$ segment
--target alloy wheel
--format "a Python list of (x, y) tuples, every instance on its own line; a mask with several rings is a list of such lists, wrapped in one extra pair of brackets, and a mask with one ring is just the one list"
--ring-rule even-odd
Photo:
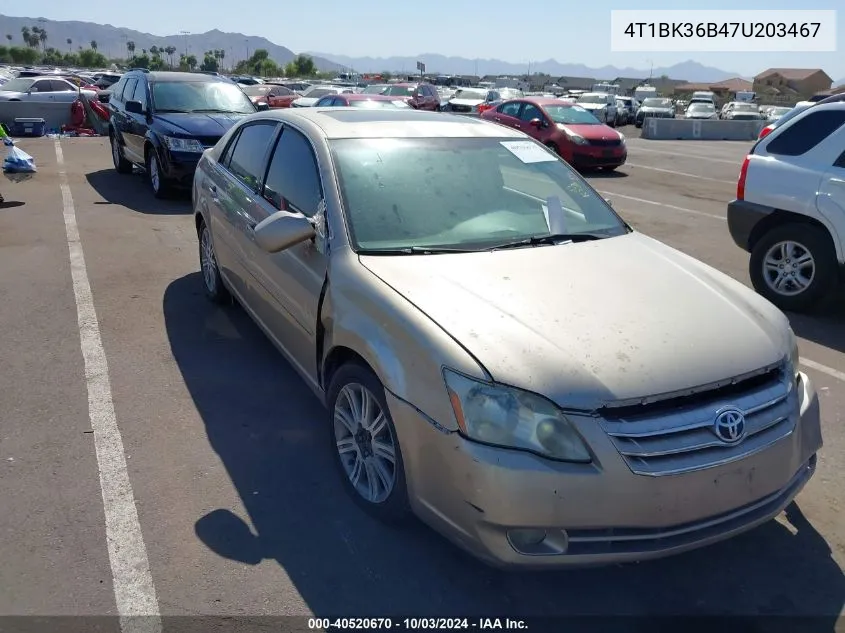
[(158, 192), (161, 184), (158, 164), (156, 156), (154, 152), (150, 154), (149, 163), (149, 178), (154, 192)]
[(357, 383), (352, 383), (344, 386), (339, 393), (335, 403), (333, 415), (334, 438), (342, 466), (352, 486), (363, 499), (374, 504), (382, 503), (389, 497), (395, 486), (397, 475), (396, 442), (385, 414), (377, 400), (367, 388)]
[(793, 296), (803, 293), (812, 283), (816, 274), (815, 259), (809, 249), (800, 243), (793, 241), (782, 241), (776, 243), (769, 248), (763, 259), (763, 277), (767, 285), (776, 293), (786, 296)]
[(112, 153), (113, 161), (115, 168), (119, 168), (121, 163), (121, 156), (119, 146), (116, 138), (112, 135), (111, 139)]
[(217, 272), (213, 246), (210, 233), (207, 227), (203, 227), (201, 235), (201, 246), (200, 248), (202, 273), (207, 290), (211, 293), (215, 292), (217, 281)]

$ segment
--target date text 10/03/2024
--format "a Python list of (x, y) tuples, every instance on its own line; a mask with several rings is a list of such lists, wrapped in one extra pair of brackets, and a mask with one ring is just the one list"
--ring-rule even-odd
[(323, 631), (364, 630), (424, 630), (435, 631), (458, 630), (528, 630), (528, 625), (524, 620), (507, 618), (438, 618), (425, 617), (396, 619), (388, 618), (308, 618), (308, 629)]

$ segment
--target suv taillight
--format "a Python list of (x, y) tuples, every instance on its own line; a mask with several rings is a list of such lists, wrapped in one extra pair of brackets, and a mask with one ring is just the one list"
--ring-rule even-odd
[(760, 140), (767, 136), (769, 133), (773, 131), (774, 127), (771, 125), (766, 125), (768, 126), (763, 127), (760, 132), (758, 138), (758, 140)]
[(744, 200), (745, 188), (746, 181), (748, 168), (750, 161), (751, 156), (749, 153), (745, 158), (742, 164), (737, 185), (737, 192), (736, 194), (737, 200)]

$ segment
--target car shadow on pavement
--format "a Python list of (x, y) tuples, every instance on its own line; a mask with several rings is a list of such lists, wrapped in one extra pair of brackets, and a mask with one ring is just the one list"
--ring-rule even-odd
[(15, 208), (17, 207), (24, 206), (25, 203), (21, 201), (15, 201), (7, 200), (0, 203), (0, 210), (5, 209)]
[(799, 337), (840, 352), (845, 352), (845, 299), (845, 289), (840, 288), (822, 303), (814, 313), (809, 314), (788, 313), (790, 324), (794, 331)]
[[(824, 539), (800, 512), (800, 501), (788, 507), (786, 525), (773, 521), (727, 542), (673, 558), (641, 564), (543, 573), (516, 573), (491, 569), (467, 556), (416, 520), (404, 528), (387, 528), (365, 515), (346, 495), (332, 462), (326, 412), (310, 390), (239, 306), (215, 307), (203, 297), (201, 275), (197, 272), (174, 281), (164, 293), (163, 309), (171, 350), (207, 431), (208, 439), (238, 491), (248, 516), (237, 516), (228, 508), (217, 508), (196, 519), (195, 534), (213, 553), (248, 566), (272, 559), (284, 569), (314, 616), (396, 616), (481, 617), (710, 615), (803, 616), (813, 628), (788, 628), (831, 633), (845, 598), (845, 578)], [(608, 630), (607, 622), (596, 618), (592, 627), (579, 620), (579, 630)], [(263, 612), (283, 612), (281, 597), (278, 605), (258, 605)], [(546, 630), (566, 630), (564, 620)], [(628, 617), (634, 628), (643, 621)], [(618, 620), (612, 630), (626, 630)], [(237, 605), (245, 614), (251, 605)]]
[(85, 174), (88, 182), (95, 191), (108, 203), (122, 206), (140, 213), (158, 215), (182, 215), (192, 213), (190, 198), (190, 191), (176, 191), (169, 198), (160, 200), (155, 198), (143, 175), (137, 173), (129, 174), (119, 174), (113, 169), (106, 169)]
[(584, 170), (582, 173), (583, 177), (612, 179), (619, 178), (627, 178), (629, 174), (615, 170), (611, 171), (600, 169)]

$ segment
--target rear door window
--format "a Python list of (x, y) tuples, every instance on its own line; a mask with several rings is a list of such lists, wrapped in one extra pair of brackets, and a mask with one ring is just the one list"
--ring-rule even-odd
[(499, 106), (498, 110), (501, 114), (512, 117), (518, 118), (520, 108), (522, 104), (521, 102), (508, 102)]
[(257, 193), (261, 188), (268, 149), (275, 136), (276, 123), (267, 121), (245, 125), (241, 130), (230, 153), (227, 167), (230, 173), (240, 180), (248, 187)]
[(773, 155), (798, 156), (805, 154), (845, 124), (845, 110), (830, 110), (826, 111), (814, 111), (783, 130), (781, 134), (772, 139), (766, 146), (766, 152)]
[(125, 85), (122, 93), (121, 100), (126, 101), (131, 100), (138, 81), (137, 78), (130, 78)]
[(299, 212), (308, 217), (315, 215), (323, 196), (316, 157), (310, 143), (302, 133), (290, 127), (286, 127), (279, 140), (270, 163), (263, 195), (277, 209)]

